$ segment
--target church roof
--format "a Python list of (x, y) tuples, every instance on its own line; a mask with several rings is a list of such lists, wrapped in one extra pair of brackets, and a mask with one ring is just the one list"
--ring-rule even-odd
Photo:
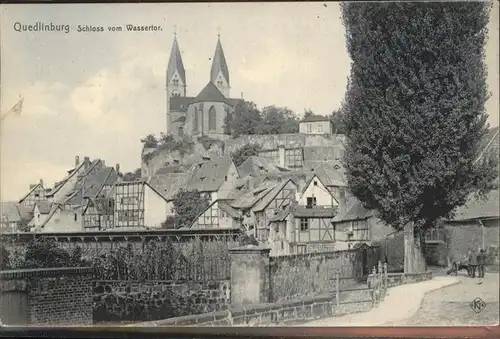
[(227, 99), (220, 91), (212, 82), (209, 82), (202, 90), (195, 99), (191, 100), (191, 103), (204, 102), (223, 102), (228, 104), (232, 106), (233, 102)]
[(220, 37), (219, 37), (216, 48), (212, 64), (211, 71), (211, 81), (215, 83), (217, 80), (217, 76), (221, 71), (227, 81), (228, 85), (230, 85), (229, 74), (228, 68), (223, 50), (220, 40)]
[(167, 71), (167, 80), (171, 79), (175, 72), (177, 70), (183, 84), (186, 84), (185, 71), (180, 51), (176, 37), (174, 37), (174, 39), (172, 47), (169, 61)]
[(171, 98), (170, 96), (169, 109), (171, 111), (173, 111), (186, 112), (191, 101), (196, 98), (190, 97), (172, 96)]

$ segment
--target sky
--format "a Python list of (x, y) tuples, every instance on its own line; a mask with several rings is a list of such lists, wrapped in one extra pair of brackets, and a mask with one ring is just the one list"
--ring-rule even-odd
[[(140, 166), (141, 138), (148, 134), (165, 132), (166, 109), (165, 74), (173, 38), (176, 32), (186, 72), (188, 96), (195, 96), (209, 81), (210, 68), (219, 33), (229, 68), (232, 97), (243, 97), (256, 103), (259, 108), (269, 105), (286, 106), (300, 115), (308, 108), (319, 114), (328, 114), (340, 107), (345, 94), (350, 65), (338, 3), (292, 3), (77, 4), (1, 5), (0, 41), (1, 45), (0, 110), (2, 115), (16, 103), (21, 94), (24, 98), (22, 116), (5, 119), (1, 125), (0, 180), (0, 201), (18, 200), (27, 192), (29, 185), (43, 179), (46, 187), (63, 178), (67, 170), (73, 167), (75, 156), (104, 159), (109, 167), (119, 163), (123, 172), (133, 171)], [(498, 126), (499, 61), (498, 6), (496, 2), (490, 22), (490, 36), (486, 49), (489, 87), (492, 95), (487, 104), (491, 126)], [(22, 25), (33, 25), (37, 23), (70, 25), (70, 32), (18, 32), (13, 28), (16, 21)], [(108, 26), (122, 26), (127, 24), (160, 26), (162, 30), (146, 32), (108, 32)], [(78, 24), (105, 28), (103, 32), (77, 32)]]

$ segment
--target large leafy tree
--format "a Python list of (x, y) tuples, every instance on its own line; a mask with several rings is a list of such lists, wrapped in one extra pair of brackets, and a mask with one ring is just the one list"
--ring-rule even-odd
[(267, 106), (262, 111), (262, 119), (261, 123), (258, 127), (257, 134), (275, 134), (298, 133), (299, 129), (299, 120), (293, 111), (285, 107)]
[(423, 232), (439, 219), (451, 215), (455, 207), (464, 204), (467, 197), (486, 181), (490, 180), (494, 171), (491, 162), (474, 164), (479, 142), (486, 129), (485, 101), (488, 97), (484, 59), (484, 49), (490, 5), (485, 2), (414, 2), (358, 3), (342, 3), (342, 16), (346, 31), (347, 48), (352, 61), (350, 78), (344, 110), (345, 127), (348, 138), (345, 163), (350, 190), (369, 208), (377, 210), (381, 219), (396, 228), (405, 230), (405, 272), (424, 271), (425, 263), (422, 251)]
[(253, 102), (242, 101), (236, 105), (236, 106), (233, 114), (229, 114), (226, 116), (225, 123), (226, 134), (230, 134), (236, 137), (241, 135), (252, 134), (256, 134), (256, 128), (260, 125), (262, 120), (261, 113)]
[(175, 215), (171, 218), (168, 218), (163, 225), (164, 228), (173, 228), (190, 227), (198, 215), (206, 209), (209, 205), (209, 200), (201, 195), (200, 191), (194, 190), (181, 190), (174, 196), (173, 203)]
[(259, 152), (262, 148), (262, 146), (258, 144), (246, 144), (236, 150), (231, 154), (233, 161), (237, 167), (238, 166), (239, 166), (250, 157), (253, 156), (258, 156)]

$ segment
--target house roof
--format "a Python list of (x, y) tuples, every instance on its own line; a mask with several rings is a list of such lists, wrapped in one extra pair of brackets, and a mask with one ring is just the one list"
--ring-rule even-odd
[(294, 217), (301, 218), (332, 218), (338, 215), (338, 208), (308, 208), (305, 206), (295, 206), (290, 210)]
[(51, 203), (48, 201), (39, 201), (34, 205), (38, 206), (38, 209), (41, 214), (49, 214), (51, 209)]
[(118, 177), (116, 172), (113, 167), (106, 167), (98, 170), (90, 175), (82, 179), (82, 181), (76, 186), (74, 191), (68, 198), (65, 203), (73, 205), (80, 205), (84, 204), (84, 198), (94, 198), (98, 196), (102, 189), (104, 185), (113, 185), (116, 181)]
[(315, 115), (313, 114), (306, 117), (299, 121), (302, 122), (315, 122), (326, 121), (330, 121), (332, 120), (328, 117), (320, 115)]
[(254, 211), (261, 211), (265, 209), (273, 200), (285, 187), (289, 182), (295, 183), (292, 179), (288, 179), (279, 183), (262, 198), (254, 207)]
[(484, 201), (476, 199), (475, 195), (471, 195), (465, 205), (459, 207), (456, 211), (455, 216), (451, 221), (459, 221), (498, 218), (500, 217), (499, 196), (499, 190), (495, 189), (490, 191), (487, 195)]
[(242, 177), (251, 174), (257, 175), (265, 173), (274, 173), (288, 171), (287, 169), (281, 167), (276, 165), (269, 159), (264, 157), (258, 156), (250, 156), (238, 167), (238, 171)]
[(179, 117), (172, 122), (174, 123), (178, 123), (176, 122), (183, 123), (186, 121), (186, 117), (185, 116), (181, 116)]
[(169, 60), (167, 70), (167, 80), (171, 79), (176, 71), (178, 72), (179, 76), (184, 84), (186, 84), (185, 71), (179, 47), (176, 36), (174, 39)]
[(29, 206), (17, 205), (20, 217), (23, 220), (31, 220), (33, 216), (33, 206)]
[(247, 209), (251, 208), (258, 202), (266, 195), (276, 186), (278, 185), (278, 182), (272, 181), (264, 181), (254, 188), (242, 194), (235, 199), (229, 203), (232, 207), (240, 209)]
[(269, 223), (276, 222), (280, 222), (284, 221), (291, 211), (291, 208), (287, 208), (285, 209), (280, 211), (272, 217), (270, 218)]
[(21, 217), (18, 208), (18, 204), (15, 202), (4, 202), (0, 203), (0, 215), (3, 221), (4, 217), (9, 222), (17, 222), (21, 221)]
[(193, 97), (174, 96), (169, 98), (169, 111), (187, 112), (188, 107), (192, 100), (196, 98)]
[(237, 218), (241, 216), (240, 215), (239, 211), (238, 211), (229, 205), (228, 202), (227, 202), (223, 200), (218, 200), (218, 206), (222, 211), (226, 212), (229, 216), (233, 218)]
[(339, 222), (357, 220), (361, 220), (376, 216), (376, 212), (373, 210), (367, 210), (357, 198), (353, 198), (352, 202), (345, 208), (345, 212), (337, 214), (333, 219), (332, 222)]
[(324, 185), (328, 187), (333, 186), (343, 187), (347, 186), (346, 180), (342, 170), (339, 166), (339, 170), (334, 169), (337, 164), (334, 162), (331, 163), (319, 164), (304, 169), (305, 173), (308, 173), (309, 177), (309, 181), (315, 174), (319, 178)]
[(187, 174), (183, 173), (168, 173), (164, 174), (156, 174), (152, 176), (147, 179), (148, 184), (164, 197), (167, 201), (171, 201), (174, 197), (186, 184), (188, 178), (189, 178)]
[(55, 184), (55, 187), (49, 192), (47, 192), (47, 196), (52, 196), (59, 191), (61, 187), (63, 187), (65, 183), (79, 171), (82, 167), (91, 165), (90, 161), (86, 157), (80, 164), (68, 172), (68, 175), (63, 179)]
[(193, 163), (194, 171), (187, 184), (187, 190), (197, 190), (201, 192), (216, 192), (225, 181), (225, 178), (232, 163), (231, 157), (227, 156), (225, 157), (220, 157), (206, 161), (200, 161), (194, 164)]
[(230, 81), (228, 68), (221, 42), (219, 37), (213, 59), (211, 69), (210, 78), (212, 82), (216, 83), (219, 72), (221, 72), (227, 81), (228, 85), (230, 85)]

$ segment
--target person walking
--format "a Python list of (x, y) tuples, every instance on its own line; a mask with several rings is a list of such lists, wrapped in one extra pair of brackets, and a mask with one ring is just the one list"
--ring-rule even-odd
[(485, 267), (486, 257), (485, 250), (483, 249), (481, 249), (479, 254), (477, 255), (478, 273), (478, 277), (480, 278), (484, 278), (485, 272)]
[(476, 271), (478, 263), (477, 262), (477, 254), (473, 252), (470, 252), (469, 261), (470, 270), (470, 274), (472, 278), (475, 278)]

